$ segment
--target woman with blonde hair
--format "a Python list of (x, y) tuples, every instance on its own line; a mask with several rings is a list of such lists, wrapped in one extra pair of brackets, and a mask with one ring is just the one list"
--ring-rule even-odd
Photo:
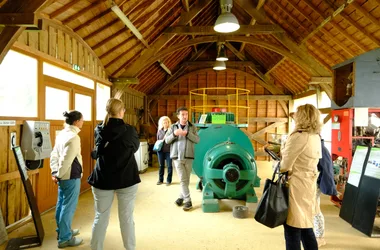
[(103, 246), (106, 232), (108, 225), (115, 192), (118, 199), (118, 215), (123, 242), (125, 250), (135, 250), (136, 246), (133, 212), (138, 186), (137, 184), (141, 182), (139, 176), (137, 163), (133, 154), (138, 150), (140, 142), (135, 128), (123, 122), (125, 110), (123, 102), (118, 99), (112, 98), (108, 100), (106, 107), (107, 114), (103, 122), (96, 127), (95, 132), (95, 149), (92, 155), (96, 160), (96, 164), (94, 169), (88, 179), (88, 183), (91, 185), (95, 203), (95, 217), (92, 229), (91, 250), (103, 250)]
[(320, 113), (313, 105), (307, 104), (298, 107), (297, 111), (294, 116), (295, 124), (295, 129), (289, 136), (286, 141), (281, 150), (282, 159), (280, 172), (288, 172), (289, 180), (289, 208), (287, 220), (284, 226), (284, 230), (287, 250), (301, 250), (301, 241), (305, 250), (314, 250), (319, 248), (313, 230), (313, 217), (316, 212), (317, 206), (315, 197), (317, 188), (316, 183), (318, 176), (317, 163), (322, 156), (320, 136), (319, 135), (321, 130)]
[(171, 184), (172, 180), (172, 161), (170, 157), (170, 145), (165, 143), (165, 135), (168, 129), (171, 125), (171, 121), (169, 117), (167, 116), (162, 116), (159, 120), (158, 124), (157, 139), (158, 140), (163, 140), (163, 144), (161, 150), (157, 151), (158, 158), (159, 162), (159, 179), (157, 183), (157, 185), (159, 185), (163, 184), (164, 179), (165, 165), (165, 160), (166, 160), (168, 171), (166, 182), (167, 187)]

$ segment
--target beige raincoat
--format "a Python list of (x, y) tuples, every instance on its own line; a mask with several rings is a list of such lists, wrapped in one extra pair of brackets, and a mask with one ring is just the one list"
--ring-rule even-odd
[(316, 212), (317, 206), (315, 199), (316, 193), (316, 182), (318, 175), (317, 165), (319, 160), (322, 156), (320, 136), (317, 134), (313, 134), (306, 132), (298, 131), (292, 133), (288, 138), (282, 148), (281, 151), (282, 158), (280, 171), (284, 172), (288, 171), (289, 175), (289, 208), (287, 220), (287, 225), (298, 228), (313, 228), (313, 217)]

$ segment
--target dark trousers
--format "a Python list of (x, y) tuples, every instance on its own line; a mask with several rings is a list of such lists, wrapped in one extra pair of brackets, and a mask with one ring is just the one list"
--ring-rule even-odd
[(173, 170), (172, 165), (172, 161), (170, 157), (170, 152), (164, 152), (158, 151), (160, 152), (157, 152), (159, 163), (159, 181), (162, 182), (163, 182), (164, 178), (165, 168), (165, 161), (166, 159), (168, 169), (167, 182), (167, 183), (171, 183), (172, 181), (172, 174)]
[(312, 228), (298, 228), (292, 227), (286, 224), (284, 224), (284, 231), (286, 243), (286, 250), (301, 250), (301, 241), (303, 246), (304, 250), (318, 250), (318, 245)]

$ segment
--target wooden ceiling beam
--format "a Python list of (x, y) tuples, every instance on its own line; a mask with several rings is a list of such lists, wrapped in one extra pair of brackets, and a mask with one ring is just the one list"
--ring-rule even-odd
[(156, 24), (160, 22), (162, 18), (166, 17), (168, 14), (169, 13), (171, 12), (171, 8), (165, 8), (165, 12), (161, 14), (159, 18), (156, 18), (151, 21), (153, 22), (150, 22), (150, 18), (146, 21), (150, 24), (148, 26), (143, 29), (142, 30), (141, 32), (144, 36), (146, 32), (146, 31), (150, 29), (152, 27), (156, 27)]
[[(87, 40), (95, 36), (101, 32), (109, 28), (113, 25), (120, 21), (119, 18), (115, 18), (114, 20), (107, 24), (103, 26), (98, 29), (97, 29), (82, 39)], [(138, 5), (139, 4), (135, 5), (131, 8), (126, 11), (125, 14), (126, 16), (130, 14)], [(127, 0), (125, 0), (119, 5), (121, 9), (123, 5)], [(107, 10), (103, 12), (111, 13), (111, 9), (107, 9)], [(95, 17), (99, 18), (100, 14), (101, 15), (103, 14), (101, 13)]]
[[(244, 43), (241, 43), (239, 51), (240, 53), (244, 50), (246, 43), (242, 42)], [(252, 17), (251, 18), (249, 25), (253, 26), (254, 25), (256, 24), (256, 20)], [(245, 34), (246, 37), (248, 37), (252, 34)], [(257, 24), (255, 27), (258, 26)], [(283, 32), (282, 30), (281, 32)]]
[(97, 6), (104, 3), (104, 1), (103, 0), (99, 0), (92, 3), (88, 6), (74, 14), (63, 20), (62, 23), (66, 25), (67, 24), (75, 20), (81, 16), (82, 16), (89, 11), (91, 11), (93, 9), (99, 7)]
[[(181, 66), (180, 66), (178, 70), (162, 84), (160, 88), (159, 88), (152, 94), (159, 94), (161, 95), (166, 93), (169, 89), (173, 87), (174, 82), (180, 75), (184, 73), (184, 71), (189, 67)], [(210, 44), (205, 45), (202, 49), (198, 50), (194, 55), (193, 54), (189, 60), (190, 61), (194, 61), (198, 59), (203, 53), (207, 51), (207, 50), (212, 44), (213, 43), (208, 43)]]
[[(338, 54), (338, 58), (339, 57), (341, 61), (344, 61), (349, 58), (347, 58), (342, 55), (337, 51), (336, 50), (335, 48), (330, 46), (331, 45), (328, 45), (326, 41), (325, 41), (320, 37), (318, 35), (314, 35), (313, 38), (321, 43), (327, 48), (331, 51), (334, 51), (337, 56)], [(311, 43), (311, 41), (308, 42)], [(315, 45), (314, 47), (316, 47)]]
[[(124, 75), (136, 77), (143, 69), (147, 60), (157, 53), (168, 42), (176, 35), (170, 34), (164, 34), (156, 41), (151, 46), (151, 48), (147, 49), (131, 66), (127, 68), (123, 74)], [(190, 22), (193, 18), (199, 14), (204, 8), (208, 6), (212, 1), (201, 0), (188, 12), (183, 12), (180, 19), (179, 24), (181, 25), (185, 25)]]
[[(376, 18), (370, 13), (366, 10), (358, 3), (354, 1), (352, 2), (352, 6), (354, 6), (354, 8), (360, 12), (374, 24), (379, 27), (380, 27), (380, 21)], [(380, 0), (379, 3), (380, 5)]]
[[(186, 12), (189, 12), (190, 8), (188, 0), (182, 0), (182, 4)], [(197, 52), (197, 45), (194, 45), (193, 47), (195, 52)], [(193, 26), (193, 24), (191, 20), (189, 23), (189, 26)], [(196, 38), (194, 37), (196, 36), (192, 35), (192, 39)]]
[[(362, 45), (357, 41), (350, 35), (337, 24), (331, 20), (339, 14), (344, 18), (344, 14), (343, 11), (350, 3), (350, 2), (346, 0), (339, 8), (335, 10), (331, 7), (330, 9), (332, 13), (329, 17), (325, 17), (325, 14), (321, 11), (309, 0), (304, 0), (305, 4), (306, 4), (323, 18), (326, 18), (323, 22), (319, 25), (317, 29), (320, 29), (328, 23), (330, 23), (331, 24), (333, 28), (337, 29), (345, 38), (349, 40), (355, 45), (363, 52), (366, 51), (365, 47)], [(317, 30), (315, 30), (307, 36), (302, 42), (303, 42), (310, 38)], [(323, 0), (325, 3), (329, 5), (325, 0)]]
[(265, 74), (266, 76), (270, 76), (268, 75), (274, 70), (285, 61), (286, 57), (284, 57), (280, 60), (268, 70), (267, 71)]
[[(249, 95), (248, 96), (249, 100), (256, 100), (281, 101), (279, 100), (287, 101), (292, 100), (292, 96), (290, 95), (257, 95), (251, 94)], [(148, 95), (148, 98), (152, 100), (180, 100), (189, 99), (189, 95)], [(228, 96), (226, 95), (207, 95), (207, 100), (228, 100)], [(196, 100), (204, 98), (201, 96), (195, 96), (191, 98)], [(281, 118), (279, 119), (283, 119), (285, 118)]]
[(72, 1), (58, 9), (53, 12), (48, 16), (52, 19), (53, 19), (59, 15), (63, 13), (73, 6), (81, 0), (72, 0)]
[[(256, 65), (251, 61), (231, 61), (229, 60), (225, 62), (225, 63), (227, 67), (256, 67)], [(215, 61), (186, 61), (182, 63), (185, 66), (197, 66), (212, 67), (215, 63)]]
[(119, 21), (120, 20), (116, 19), (114, 20), (98, 29), (97, 29), (83, 38), (83, 40), (87, 41), (88, 40), (92, 38), (98, 34), (102, 32), (107, 29), (108, 29), (115, 24), (119, 22)]
[(320, 31), (323, 35), (327, 36), (330, 41), (332, 41), (343, 50), (351, 57), (354, 57), (355, 55), (353, 51), (352, 51), (340, 41), (336, 38), (336, 36), (331, 35), (330, 32), (326, 31), (323, 29), (320, 30)]
[(258, 5), (257, 3), (256, 9), (259, 10), (263, 5), (264, 7), (264, 5), (266, 1), (267, 0), (258, 0)]
[[(245, 61), (249, 61), (247, 57), (236, 49), (231, 43), (227, 42), (226, 41), (225, 45), (228, 49), (232, 51), (240, 60)], [(251, 70), (265, 82), (269, 82), (269, 78), (265, 77), (263, 73), (253, 64), (253, 66), (250, 66), (249, 69)], [(278, 90), (274, 90), (272, 91), (276, 91)], [(274, 94), (276, 93), (271, 93)], [(282, 92), (281, 94), (283, 94)]]
[(118, 36), (126, 32), (126, 28), (124, 27), (121, 28), (121, 29), (112, 35), (107, 37), (107, 38), (92, 46), (92, 49), (95, 50), (99, 48), (108, 42), (112, 40)]
[[(369, 38), (372, 42), (378, 46), (380, 46), (380, 41), (372, 34), (365, 30), (365, 27), (361, 27), (358, 23), (345, 13), (341, 13), (341, 16), (350, 24), (355, 27), (358, 31), (362, 33)], [(368, 49), (363, 45), (357, 42), (359, 47), (363, 49), (364, 51), (362, 52), (366, 52)], [(352, 35), (348, 35), (351, 36), (352, 38)]]
[(103, 17), (112, 12), (111, 9), (108, 9), (104, 11), (99, 14), (88, 20), (82, 24), (73, 29), (75, 33), (76, 32), (77, 32), (83, 28), (90, 26), (92, 23), (98, 20)]
[[(317, 75), (319, 74), (314, 74), (315, 70), (312, 70), (311, 66), (306, 63), (300, 58), (289, 51), (276, 44), (274, 44), (264, 41), (248, 37), (240, 36), (203, 36), (180, 43), (174, 45), (159, 52), (154, 53), (145, 59), (144, 62), (136, 66), (134, 69), (136, 72), (140, 72), (150, 66), (154, 62), (161, 59), (170, 54), (178, 50), (191, 46), (195, 44), (215, 42), (223, 42), (227, 41), (244, 42), (256, 45), (270, 50), (280, 54), (287, 57), (293, 61), (297, 64), (307, 72), (312, 75)], [(123, 73), (122, 76), (125, 77), (130, 77), (127, 73)], [(144, 58), (145, 52), (134, 64), (142, 58)]]
[[(292, 15), (288, 11), (283, 8), (285, 7), (281, 5), (281, 3), (276, 0), (268, 0), (268, 5), (270, 1), (272, 3), (273, 3), (286, 15), (292, 20), (300, 27), (306, 31), (306, 32), (310, 32), (309, 31), (308, 27), (304, 26), (305, 25)], [(283, 23), (284, 21), (288, 26), (292, 26), (291, 24), (287, 23), (286, 19), (283, 19)], [(289, 3), (288, 0), (287, 3)]]
[[(364, 27), (362, 27), (354, 20), (348, 15), (341, 10), (342, 7), (335, 8), (335, 4), (332, 3), (328, 0), (324, 0), (322, 1), (329, 5), (331, 9), (334, 13), (339, 11), (341, 17), (351, 25), (355, 27), (358, 31), (362, 33), (366, 36), (374, 43), (378, 46), (380, 46), (380, 41), (373, 35), (367, 31), (366, 31)], [(368, 18), (373, 22), (376, 22), (373, 24), (380, 23), (374, 18), (371, 19), (371, 14), (366, 11), (358, 4), (355, 5), (355, 1), (351, 0), (346, 0), (346, 4), (347, 6), (350, 4), (354, 4), (354, 7), (359, 7), (358, 11), (364, 11), (364, 16)], [(357, 46), (361, 48), (363, 52), (367, 51), (367, 48), (361, 44), (362, 43), (357, 42)]]
[[(130, 51), (134, 50), (139, 45), (138, 41), (135, 46), (132, 46), (128, 49), (119, 54), (118, 55), (118, 56), (113, 59), (105, 65), (105, 68), (107, 68), (112, 65), (112, 64), (116, 62), (127, 55)], [(114, 47), (115, 48), (111, 50), (114, 51), (120, 47), (121, 47), (130, 42), (131, 41), (135, 40), (136, 39), (132, 36), (131, 36), (122, 43)], [(107, 53), (112, 53), (110, 49)], [(103, 55), (101, 57), (105, 58), (103, 56)]]
[(0, 13), (0, 26), (15, 26), (32, 27), (36, 27), (38, 26), (37, 19), (36, 15), (33, 13)]
[[(305, 46), (300, 46), (293, 41), (287, 36), (283, 33), (274, 33), (273, 36), (287, 48), (291, 51), (293, 55), (303, 62), (303, 69), (307, 68), (306, 72), (312, 72), (311, 76), (312, 75), (328, 76), (332, 75), (330, 70), (322, 66), (324, 65), (322, 64), (309, 54)], [(243, 9), (250, 15), (256, 19), (259, 24), (268, 24), (269, 20), (262, 8), (260, 11), (255, 9), (253, 4), (251, 1), (239, 0), (234, 0), (234, 3), (238, 4)]]
[[(186, 35), (220, 35), (220, 33), (215, 31), (213, 26), (175, 26), (173, 27), (169, 27), (163, 32), (167, 34)], [(280, 33), (285, 32), (281, 29), (279, 29), (277, 25), (241, 25), (238, 31), (232, 32), (227, 35), (236, 35), (257, 34), (267, 34)]]
[[(51, 0), (11, 0), (13, 1), (8, 1), (3, 4), (0, 9), (0, 13), (34, 13), (39, 11), (43, 7), (54, 2)], [(25, 27), (13, 26), (5, 26), (1, 32), (0, 37), (0, 63), (2, 62), (5, 56), (14, 43), (22, 33), (25, 29)]]
[[(129, 42), (134, 39), (135, 39), (135, 36), (131, 36), (132, 31), (127, 27), (126, 27), (124, 23), (123, 22), (123, 26), (120, 30), (109, 37), (103, 40), (96, 44), (97, 45), (92, 46), (94, 50), (102, 46), (111, 40), (125, 32), (127, 36), (130, 36), (126, 40), (119, 44), (113, 47), (106, 52), (98, 58), (103, 58), (107, 55), (112, 53), (113, 52), (117, 49), (121, 47)], [(130, 21), (133, 22), (142, 15), (143, 12), (140, 12), (138, 16), (137, 14), (134, 18), (135, 19)], [(127, 11), (126, 14), (127, 15), (128, 14), (138, 6), (135, 6)], [(113, 60), (114, 62), (117, 58), (117, 61), (120, 57), (121, 59), (120, 55), (118, 57)], [(119, 17), (118, 19), (117, 17), (115, 21), (120, 21)], [(108, 27), (109, 27), (109, 25), (105, 25)], [(106, 64), (109, 65), (110, 65), (110, 63)], [(122, 7), (122, 5), (119, 6)]]

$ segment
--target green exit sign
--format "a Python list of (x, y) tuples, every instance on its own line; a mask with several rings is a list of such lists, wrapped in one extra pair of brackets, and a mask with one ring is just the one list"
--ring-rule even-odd
[(73, 69), (77, 71), (80, 71), (80, 66), (76, 64), (73, 64)]

